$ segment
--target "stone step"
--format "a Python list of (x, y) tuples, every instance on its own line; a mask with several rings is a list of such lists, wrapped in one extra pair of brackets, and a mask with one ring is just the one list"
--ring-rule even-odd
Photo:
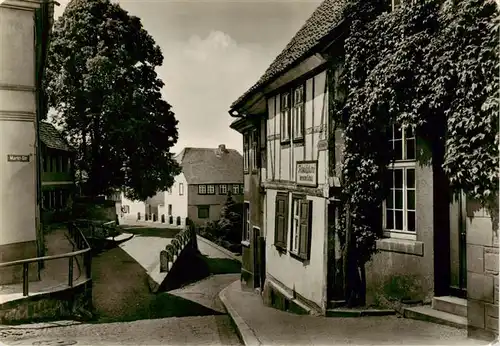
[(425, 306), (410, 307), (404, 309), (404, 317), (419, 320), (440, 324), (462, 329), (467, 329), (467, 317), (460, 316), (437, 310), (433, 309), (430, 305), (423, 305)]
[(432, 307), (433, 309), (463, 317), (467, 317), (467, 300), (461, 298), (450, 296), (443, 296), (439, 297), (434, 297), (432, 303)]

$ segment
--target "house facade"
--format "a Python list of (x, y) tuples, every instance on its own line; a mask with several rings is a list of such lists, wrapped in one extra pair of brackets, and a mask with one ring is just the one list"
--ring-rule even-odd
[(39, 127), (41, 162), (41, 180), (42, 202), (42, 218), (49, 219), (58, 212), (61, 212), (68, 208), (68, 203), (73, 197), (75, 192), (74, 165), (75, 150), (70, 146), (60, 133), (53, 125), (46, 122), (40, 122)]
[(175, 224), (178, 216), (183, 223), (188, 216), (196, 225), (202, 226), (209, 221), (215, 221), (219, 219), (221, 210), (227, 200), (227, 196), (230, 192), (235, 202), (243, 203), (243, 157), (235, 149), (226, 149), (225, 145), (221, 145), (217, 148), (185, 148), (175, 157), (182, 169), (181, 173), (175, 177), (172, 188), (162, 193), (164, 200), (163, 205), (158, 205), (159, 219), (164, 215), (167, 223), (171, 215)]
[[(343, 13), (346, 1), (325, 0), (306, 22), (254, 86), (231, 105), (230, 115), (237, 118), (231, 126), (245, 137), (254, 130), (264, 129), (265, 135), (258, 136), (263, 142), (257, 145), (263, 152), (255, 183), (251, 174), (245, 174), (245, 200), (249, 206), (249, 225), (244, 224), (243, 235), (255, 224), (265, 241), (265, 255), (258, 259), (264, 262), (256, 265), (265, 268), (263, 298), (267, 304), (283, 309), (328, 315), (330, 310), (345, 303), (340, 265), (342, 260), (338, 230), (343, 134), (341, 126), (336, 124), (330, 110), (334, 101), (343, 100), (345, 96), (335, 87), (342, 69), (344, 28)], [(366, 266), (367, 304), (396, 301), (404, 302), (420, 302), (422, 306), (405, 309), (405, 316), (424, 319), (439, 310), (441, 322), (468, 328), (469, 335), (490, 338), (498, 334), (498, 242), (491, 217), (486, 211), (463, 195), (451, 199), (441, 164), (435, 159), (431, 165), (420, 164), (418, 158), (428, 145), (411, 129), (394, 124), (388, 140), (395, 152), (394, 162), (388, 169), (391, 177), (389, 196), (381, 207), (383, 237), (376, 242), (378, 252)], [(260, 241), (248, 235), (242, 271), (243, 286), (259, 287), (247, 279), (249, 272), (255, 275), (255, 249)], [(244, 156), (251, 153), (252, 146), (245, 146)], [(263, 217), (258, 216), (263, 204)]]
[(241, 277), (245, 287), (249, 289), (257, 289), (262, 290), (264, 287), (266, 270), (265, 265), (265, 246), (264, 221), (266, 201), (262, 183), (264, 178), (267, 176), (266, 171), (267, 160), (266, 159), (266, 123), (264, 115), (250, 118), (243, 118), (237, 119), (231, 124), (231, 128), (242, 134), (244, 153), (243, 167), (244, 181), (243, 229), (242, 238), (242, 268)]

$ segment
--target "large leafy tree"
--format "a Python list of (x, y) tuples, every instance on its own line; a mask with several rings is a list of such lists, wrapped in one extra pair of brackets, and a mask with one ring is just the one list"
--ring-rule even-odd
[(52, 34), (46, 74), (45, 85), (49, 106), (56, 111), (55, 120), (79, 152), (76, 162), (77, 170), (87, 177), (86, 193), (92, 197), (107, 192), (113, 188), (123, 188), (129, 198), (144, 200), (154, 195), (159, 190), (165, 190), (173, 184), (173, 177), (181, 171), (169, 150), (178, 139), (177, 122), (169, 104), (161, 96), (161, 89), (164, 85), (155, 72), (155, 67), (162, 65), (163, 57), (160, 48), (143, 27), (139, 18), (130, 15), (118, 5), (107, 0), (72, 0), (61, 17), (55, 23)]

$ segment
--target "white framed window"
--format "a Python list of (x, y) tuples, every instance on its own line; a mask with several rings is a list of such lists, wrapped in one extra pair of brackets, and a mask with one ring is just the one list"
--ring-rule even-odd
[(251, 132), (251, 166), (252, 170), (257, 170), (258, 168), (257, 156), (258, 152), (258, 133), (256, 129)]
[(304, 137), (304, 131), (305, 121), (304, 116), (305, 112), (304, 105), (304, 88), (302, 84), (293, 90), (293, 106), (292, 110), (293, 132), (293, 140), (302, 140)]
[(243, 237), (243, 241), (250, 241), (250, 204), (247, 202), (245, 202), (244, 205), (245, 210), (244, 211), (244, 224)]
[(207, 185), (207, 194), (215, 194), (215, 186), (213, 185)]
[(396, 10), (400, 5), (401, 7), (401, 0), (391, 0), (391, 7), (392, 11)]
[(219, 186), (219, 194), (223, 195), (227, 195), (227, 186), (226, 184), (222, 184), (220, 185)]
[(391, 237), (409, 239), (416, 239), (416, 177), (415, 173), (416, 161), (416, 155), (415, 134), (413, 129), (409, 127), (403, 128), (399, 126), (393, 125), (392, 130), (392, 135), (390, 139), (394, 154), (394, 162), (390, 164), (388, 168), (389, 194), (383, 205), (383, 215), (384, 235)]
[(206, 193), (206, 185), (199, 185), (198, 188), (198, 194), (203, 195), (207, 194)]
[(297, 199), (293, 199), (292, 208), (292, 213), (291, 242), (291, 246), (290, 251), (295, 254), (298, 254), (299, 250), (300, 224), (300, 209), (301, 205), (300, 204), (301, 200)]
[(183, 183), (179, 183), (179, 195), (184, 195), (184, 187)]
[(280, 129), (281, 137), (281, 142), (285, 142), (290, 140), (290, 133), (291, 129), (290, 118), (291, 117), (290, 110), (290, 93), (288, 92), (283, 94), (282, 94), (280, 99), (281, 101), (281, 131)]
[(239, 185), (234, 184), (232, 187), (232, 191), (233, 195), (239, 195), (240, 191), (239, 193)]
[(249, 172), (250, 158), (250, 138), (249, 133), (245, 133), (244, 136), (244, 149), (243, 147), (244, 155), (244, 173), (248, 173)]

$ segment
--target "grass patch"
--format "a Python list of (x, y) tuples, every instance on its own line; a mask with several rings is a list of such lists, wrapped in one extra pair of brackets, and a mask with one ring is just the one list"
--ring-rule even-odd
[(136, 235), (146, 237), (174, 238), (181, 230), (179, 229), (161, 228), (157, 228), (139, 227), (129, 228), (121, 227), (122, 232)]

